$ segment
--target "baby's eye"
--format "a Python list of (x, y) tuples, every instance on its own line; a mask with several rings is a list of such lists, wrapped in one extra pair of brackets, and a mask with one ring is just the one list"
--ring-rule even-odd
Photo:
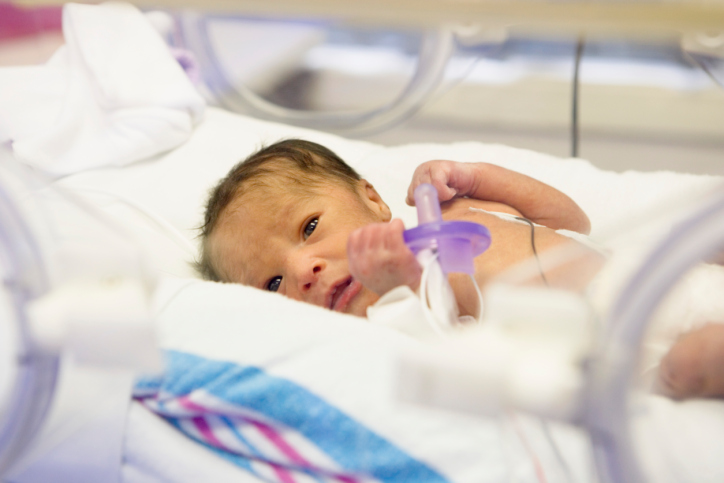
[(305, 226), (304, 231), (304, 237), (305, 239), (309, 238), (316, 228), (318, 223), (318, 218), (314, 218)]
[(282, 279), (282, 277), (280, 276), (276, 276), (267, 282), (266, 286), (266, 290), (273, 292), (277, 292), (281, 283)]

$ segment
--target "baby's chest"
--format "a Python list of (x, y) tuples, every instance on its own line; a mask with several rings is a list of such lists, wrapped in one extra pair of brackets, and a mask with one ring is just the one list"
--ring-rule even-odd
[(444, 220), (454, 220), (469, 221), (492, 227), (488, 225), (497, 226), (503, 221), (509, 224), (510, 220), (503, 220), (503, 218), (511, 218), (507, 216), (502, 217), (495, 214), (503, 213), (508, 215), (519, 216), (517, 212), (505, 204), (466, 198), (457, 198), (441, 204), (442, 216)]

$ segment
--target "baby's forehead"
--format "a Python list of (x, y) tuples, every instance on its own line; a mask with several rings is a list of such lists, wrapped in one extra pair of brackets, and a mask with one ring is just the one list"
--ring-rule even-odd
[[(269, 178), (265, 181), (251, 184), (240, 189), (220, 216), (220, 226), (229, 225), (243, 226), (248, 230), (253, 227), (268, 226), (274, 226), (280, 221), (287, 219), (300, 210), (304, 210), (310, 203), (317, 205), (323, 201), (325, 205), (336, 202), (334, 198), (329, 197), (330, 189), (334, 183), (324, 179), (317, 180), (310, 182), (300, 178), (289, 179), (275, 178)], [(253, 225), (247, 224), (253, 220)]]
[(292, 200), (303, 200), (323, 196), (329, 193), (330, 188), (350, 188), (345, 182), (331, 175), (305, 172), (298, 168), (292, 168), (282, 171), (275, 170), (240, 185), (232, 203), (267, 203), (278, 204), (279, 202), (286, 203)]
[[(215, 228), (209, 236), (207, 242), (210, 255), (217, 271), (223, 280), (244, 283), (246, 272), (262, 261), (262, 255), (267, 252), (273, 237), (285, 223), (281, 221), (291, 218), (294, 202), (281, 203), (278, 197), (274, 196), (269, 197), (248, 195), (234, 199), (222, 213)], [(285, 199), (291, 199), (288, 195)]]

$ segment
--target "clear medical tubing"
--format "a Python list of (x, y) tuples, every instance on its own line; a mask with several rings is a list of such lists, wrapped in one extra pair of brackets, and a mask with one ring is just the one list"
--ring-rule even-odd
[(407, 230), (403, 234), (404, 240), (412, 252), (416, 255), (422, 250), (430, 248), (438, 254), (441, 267), (444, 273), (466, 273), (474, 276), (474, 258), (484, 252), (490, 245), (491, 239), (489, 230), (484, 226), (477, 223), (461, 221), (443, 221), (437, 191), (433, 185), (424, 183), (415, 188), (414, 196), (418, 215), (418, 226)]
[(637, 461), (629, 420), (628, 395), (632, 386), (640, 348), (649, 320), (662, 299), (686, 272), (697, 264), (715, 255), (724, 249), (724, 192), (720, 192), (703, 202), (698, 210), (674, 229), (671, 236), (659, 244), (630, 280), (608, 316), (604, 341), (588, 372), (586, 393), (584, 422), (592, 437), (596, 462), (602, 481), (621, 483), (641, 483), (646, 481), (643, 471)]
[(214, 18), (195, 13), (187, 12), (176, 17), (181, 45), (177, 46), (191, 50), (197, 57), (205, 84), (218, 104), (229, 110), (269, 120), (352, 135), (362, 135), (381, 131), (406, 119), (420, 109), (434, 92), (443, 78), (447, 64), (455, 49), (455, 37), (451, 28), (443, 27), (427, 32), (423, 39), (415, 73), (406, 87), (396, 99), (382, 107), (362, 112), (318, 112), (289, 109), (267, 101), (243, 85), (230, 81), (217, 57), (208, 33), (208, 20)]
[[(4, 166), (0, 166), (0, 268), (3, 272), (4, 280), (3, 290), (7, 291), (14, 307), (15, 320), (0, 320), (0, 323), (17, 324), (19, 335), (17, 358), (17, 372), (12, 389), (6, 401), (0, 401), (0, 479), (32, 440), (46, 415), (56, 383), (58, 371), (58, 356), (45, 354), (37, 348), (30, 337), (25, 309), (28, 301), (44, 293), (48, 287), (41, 257), (29, 230), (9, 196), (10, 190), (2, 183), (7, 180), (8, 172)], [(12, 162), (0, 152), (0, 165)]]

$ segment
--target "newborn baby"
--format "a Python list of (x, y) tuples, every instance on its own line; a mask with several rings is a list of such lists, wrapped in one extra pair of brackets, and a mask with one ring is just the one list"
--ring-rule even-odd
[[(330, 150), (312, 142), (292, 139), (276, 143), (253, 154), (233, 168), (211, 192), (202, 229), (202, 252), (197, 268), (205, 279), (245, 284), (337, 311), (360, 316), (386, 292), (402, 284), (417, 290), (421, 275), (419, 263), (403, 241), (404, 223), (392, 217), (390, 210), (372, 185)], [(475, 280), (481, 286), (508, 267), (533, 255), (533, 247), (540, 251), (565, 242), (574, 243), (570, 238), (554, 231), (564, 229), (586, 234), (590, 231), (589, 219), (576, 203), (558, 190), (525, 175), (486, 163), (459, 163), (448, 161), (428, 161), (416, 169), (407, 194), (407, 204), (414, 204), (412, 193), (420, 183), (432, 183), (438, 191), (443, 219), (471, 221), (485, 225), (493, 237), (490, 248), (475, 259)], [(590, 254), (569, 267), (540, 275), (550, 284), (563, 283), (584, 286), (602, 264), (602, 257), (592, 249)], [(453, 274), (449, 277), (461, 315), (473, 315), (478, 311), (476, 290), (467, 276)], [(534, 232), (534, 247), (531, 242), (533, 225), (509, 220), (501, 213), (524, 218), (539, 225)]]

